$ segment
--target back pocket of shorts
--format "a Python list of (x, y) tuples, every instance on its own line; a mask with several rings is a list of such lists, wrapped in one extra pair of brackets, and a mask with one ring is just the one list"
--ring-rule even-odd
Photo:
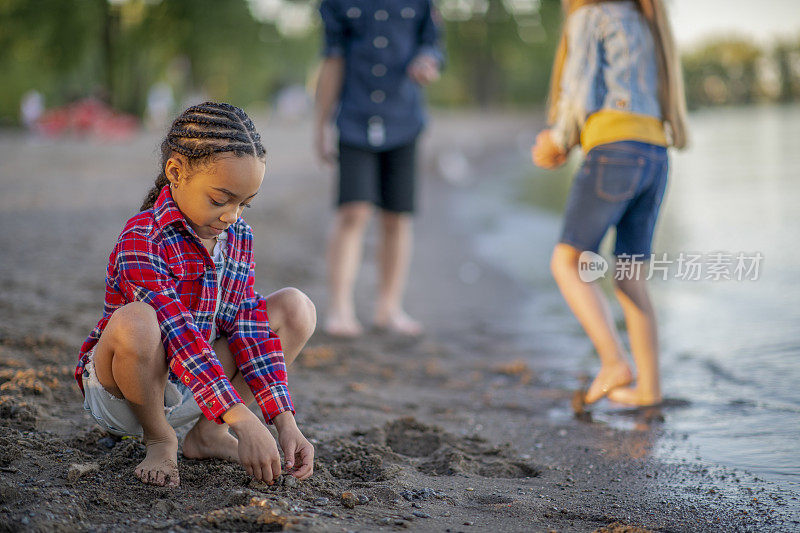
[(630, 199), (635, 195), (643, 175), (646, 161), (643, 157), (630, 158), (613, 158), (605, 156), (598, 156), (596, 163), (597, 169), (596, 194), (601, 198), (611, 202), (618, 202)]

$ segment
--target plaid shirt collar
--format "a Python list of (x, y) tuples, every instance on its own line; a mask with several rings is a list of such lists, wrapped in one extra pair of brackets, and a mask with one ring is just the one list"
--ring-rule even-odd
[(174, 225), (181, 229), (183, 229), (199, 240), (199, 238), (194, 231), (188, 224), (185, 218), (172, 197), (170, 186), (164, 186), (153, 206), (153, 213), (155, 222), (159, 227), (163, 228), (167, 226)]

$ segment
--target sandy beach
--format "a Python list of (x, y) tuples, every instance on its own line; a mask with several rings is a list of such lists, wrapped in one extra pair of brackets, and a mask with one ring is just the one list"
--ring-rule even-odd
[[(143, 485), (132, 474), (145, 453), (138, 439), (117, 439), (101, 432), (82, 409), (82, 397), (72, 376), (79, 346), (101, 315), (106, 259), (125, 221), (136, 211), (155, 174), (158, 133), (144, 133), (123, 144), (71, 139), (56, 141), (31, 139), (16, 132), (0, 132), (0, 435), (0, 531), (449, 531), (793, 531), (800, 523), (783, 496), (748, 472), (686, 460), (666, 461), (653, 450), (681, 446), (681, 438), (660, 427), (665, 412), (681, 407), (678, 399), (659, 409), (622, 410), (632, 429), (618, 429), (584, 418), (552, 417), (551, 412), (569, 409), (573, 389), (548, 371), (547, 360), (537, 364), (537, 344), (517, 342), (508, 327), (537, 292), (492, 267), (472, 252), (470, 230), (454, 212), (457, 198), (472, 195), (471, 180), (501, 179), (507, 155), (533, 136), (540, 122), (534, 115), (437, 112), (422, 145), (420, 211), (416, 224), (416, 250), (407, 299), (408, 310), (426, 324), (427, 333), (415, 341), (372, 331), (357, 341), (340, 341), (317, 332), (288, 373), (299, 426), (316, 447), (315, 475), (303, 483), (285, 476), (271, 487), (250, 480), (240, 465), (180, 458), (181, 486), (173, 490)], [(258, 289), (263, 295), (289, 285), (307, 292), (324, 318), (324, 248), (332, 217), (332, 173), (313, 164), (308, 121), (287, 122), (255, 114), (268, 154), (267, 179), (246, 220), (254, 229)], [(368, 323), (375, 284), (375, 232), (370, 233), (358, 293), (359, 315)], [(571, 384), (582, 379), (576, 368)]]

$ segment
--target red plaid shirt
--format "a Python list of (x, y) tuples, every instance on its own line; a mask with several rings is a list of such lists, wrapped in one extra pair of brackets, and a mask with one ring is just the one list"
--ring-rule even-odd
[[(217, 274), (212, 258), (175, 204), (168, 187), (164, 187), (153, 207), (132, 217), (125, 226), (109, 258), (103, 316), (82, 346), (75, 376), (83, 392), (82, 376), (88, 353), (95, 345), (114, 311), (130, 302), (139, 301), (152, 305), (157, 314), (172, 382), (181, 382), (190, 388), (206, 418), (222, 423), (221, 417), (230, 407), (243, 401), (233, 388), (208, 341), (217, 298)], [(269, 326), (265, 299), (254, 291), (254, 267), (251, 228), (240, 218), (228, 230), (227, 256), (221, 282), (221, 301), (216, 319), (217, 331), (227, 337), (236, 364), (253, 393), (268, 422), (283, 411), (294, 411), (287, 385), (285, 363), (279, 339)]]

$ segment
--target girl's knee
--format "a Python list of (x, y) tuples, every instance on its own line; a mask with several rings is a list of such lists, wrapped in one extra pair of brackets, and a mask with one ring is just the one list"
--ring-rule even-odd
[(308, 296), (301, 291), (295, 288), (285, 288), (275, 295), (277, 300), (270, 310), (271, 321), (277, 319), (279, 323), (277, 326), (284, 330), (289, 329), (300, 334), (310, 337), (316, 326), (316, 310), (315, 306)]
[(113, 351), (131, 354), (147, 355), (152, 354), (161, 343), (161, 332), (155, 310), (149, 305), (142, 302), (132, 302), (116, 310), (112, 315), (103, 333), (109, 333), (113, 344)]

